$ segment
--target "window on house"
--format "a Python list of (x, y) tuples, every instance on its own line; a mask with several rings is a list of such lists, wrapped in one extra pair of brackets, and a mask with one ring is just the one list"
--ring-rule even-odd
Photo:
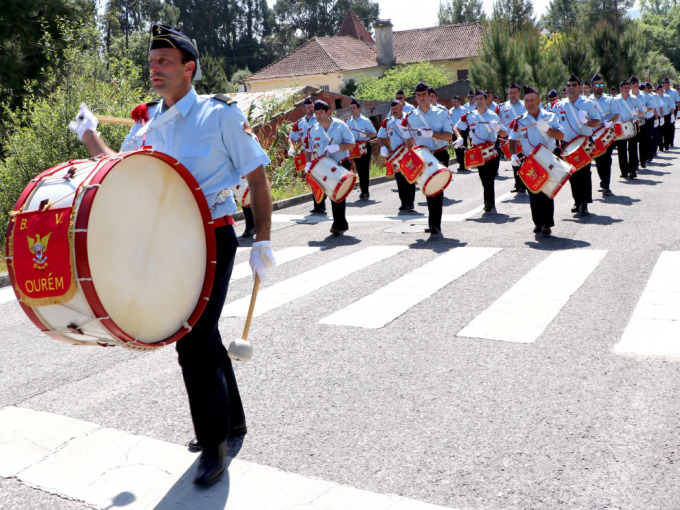
[(335, 109), (341, 109), (343, 108), (342, 99), (335, 99)]
[(329, 90), (329, 85), (320, 85), (320, 89), (325, 91), (328, 92)]
[(460, 69), (462, 70), (457, 70), (457, 79), (460, 80), (467, 80), (469, 72), (468, 69)]

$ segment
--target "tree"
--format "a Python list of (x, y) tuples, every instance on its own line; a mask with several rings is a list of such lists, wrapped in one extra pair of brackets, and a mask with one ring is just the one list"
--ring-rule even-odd
[(616, 35), (614, 27), (610, 25), (608, 21), (604, 20), (594, 26), (589, 42), (595, 70), (602, 76), (603, 80), (606, 84), (616, 84), (618, 87), (618, 63), (616, 39)]
[(490, 88), (498, 93), (500, 97), (506, 98), (507, 87), (511, 81), (524, 82), (527, 76), (522, 44), (510, 37), (507, 21), (502, 20), (498, 21), (492, 20), (490, 24), (490, 30), (482, 40), (482, 52), (477, 61), (472, 61), (470, 65), (470, 76), (473, 86), (481, 88)]
[(631, 22), (626, 16), (627, 11), (632, 8), (634, 4), (634, 0), (581, 0), (579, 3), (579, 14), (578, 25), (580, 31), (587, 34), (601, 21), (605, 20), (609, 22), (611, 26), (616, 27), (616, 12), (615, 5), (618, 4), (618, 14), (619, 22), (622, 27)]
[(548, 45), (549, 39), (536, 31), (530, 31), (519, 36), (519, 41), (522, 45), (524, 57), (526, 62), (527, 78), (528, 83), (532, 85), (545, 97), (551, 89), (558, 89), (564, 81), (565, 69), (557, 55), (554, 45), (552, 47)]
[(652, 12), (649, 11), (646, 2), (643, 6), (642, 19), (636, 24), (642, 32), (645, 40), (649, 41), (652, 49), (667, 57), (676, 69), (680, 68), (680, 46), (676, 43), (680, 37), (680, 5), (672, 7), (662, 13)]
[(496, 21), (503, 21), (507, 23), (511, 36), (526, 30), (533, 29), (535, 25), (532, 0), (495, 0), (492, 19)]
[(486, 17), (483, 6), (482, 0), (448, 0), (444, 2), (440, 1), (438, 15), (438, 26), (454, 24), (473, 22), (484, 24), (486, 23)]
[(593, 65), (587, 38), (580, 30), (574, 30), (566, 33), (563, 37), (559, 39), (556, 45), (558, 55), (563, 64), (566, 69), (565, 82), (569, 74), (574, 74), (579, 77), (582, 81), (588, 80), (593, 70)]
[(578, 17), (578, 3), (571, 0), (551, 0), (547, 10), (541, 19), (541, 23), (545, 29), (551, 32), (564, 32), (570, 29), (576, 24)]
[(421, 81), (426, 83), (431, 87), (436, 88), (451, 83), (451, 78), (445, 70), (428, 62), (421, 62), (392, 68), (387, 71), (383, 77), (377, 79), (372, 76), (363, 76), (359, 81), (355, 96), (360, 99), (387, 101), (394, 98), (396, 90), (403, 89), (407, 94), (415, 89), (416, 85)]

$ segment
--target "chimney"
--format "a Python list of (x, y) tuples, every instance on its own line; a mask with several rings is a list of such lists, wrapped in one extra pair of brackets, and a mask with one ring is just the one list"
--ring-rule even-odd
[(389, 67), (395, 64), (396, 61), (394, 52), (393, 25), (389, 19), (378, 19), (373, 23), (377, 52), (377, 63)]

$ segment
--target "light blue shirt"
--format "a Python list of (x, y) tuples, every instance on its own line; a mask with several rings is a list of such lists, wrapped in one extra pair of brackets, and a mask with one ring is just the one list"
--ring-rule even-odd
[(594, 102), (601, 116), (602, 123), (612, 120), (613, 115), (617, 113), (616, 111), (612, 111), (612, 104), (613, 98), (609, 95), (603, 93), (599, 99), (593, 93), (590, 97), (590, 100)]
[(366, 141), (370, 139), (369, 134), (376, 134), (376, 130), (372, 123), (367, 117), (360, 115), (358, 119), (356, 119), (352, 116), (346, 120), (346, 123), (353, 135), (356, 141)]
[(571, 104), (568, 98), (561, 99), (556, 107), (558, 118), (564, 129), (565, 136), (563, 140), (567, 143), (580, 136), (592, 136), (594, 129), (590, 127), (586, 124), (582, 124), (579, 120), (578, 115), (579, 110), (585, 111), (590, 120), (602, 120), (599, 112), (593, 101), (587, 99), (580, 95), (575, 103)]
[(442, 108), (430, 106), (427, 112), (423, 112), (420, 108), (417, 108), (406, 116), (402, 125), (410, 127), (411, 130), (409, 134), (413, 138), (416, 145), (422, 145), (428, 148), (432, 152), (447, 146), (448, 141), (432, 138), (426, 138), (418, 134), (416, 130), (427, 129), (431, 129), (433, 133), (453, 133), (449, 119), (447, 110)]
[(403, 106), (403, 114), (405, 115), (410, 112), (415, 110), (416, 108), (412, 105), (410, 103), (406, 102)]
[(653, 115), (653, 111), (647, 111), (647, 108), (652, 106), (652, 101), (651, 96), (646, 92), (640, 89), (637, 95), (633, 93), (632, 86), (631, 88), (631, 95), (637, 99), (641, 106), (645, 118), (649, 118)]
[[(652, 93), (650, 96), (650, 106), (656, 109), (656, 114), (662, 118), (664, 114), (663, 112), (664, 104), (662, 98), (656, 93)], [(654, 113), (652, 111), (652, 116)]]
[(677, 104), (679, 101), (680, 103), (680, 95), (677, 90), (671, 87), (668, 92), (668, 94), (672, 97), (673, 101)]
[(401, 118), (391, 117), (383, 121), (377, 135), (379, 138), (388, 140), (391, 151), (392, 153), (407, 141), (408, 135), (404, 133), (401, 127), (401, 124), (403, 120), (403, 114)]
[(542, 132), (534, 125), (538, 119), (544, 120), (550, 128), (558, 130), (564, 134), (564, 129), (561, 125), (557, 117), (554, 113), (541, 109), (540, 108), (538, 118), (534, 117), (527, 112), (520, 116), (514, 124), (508, 135), (509, 140), (515, 140), (521, 143), (523, 155), (528, 156), (539, 144), (544, 146), (552, 152), (555, 148), (556, 144), (556, 140), (547, 134)]
[(497, 115), (499, 116), (501, 125), (505, 131), (508, 131), (508, 128), (511, 121), (517, 118), (526, 112), (526, 108), (520, 99), (517, 103), (513, 104), (509, 101), (507, 101), (499, 106), (496, 111)]
[(236, 214), (237, 208), (232, 193), (229, 189), (237, 184), (241, 176), (245, 176), (260, 166), (266, 166), (270, 160), (254, 136), (245, 131), (250, 129), (244, 115), (235, 103), (230, 105), (210, 96), (198, 96), (193, 87), (182, 99), (166, 111), (162, 100), (153, 112), (149, 112), (149, 120), (144, 127), (141, 123), (135, 123), (123, 143), (120, 151), (128, 151), (147, 146), (178, 159), (196, 179), (204, 194), (214, 218)]
[(309, 151), (308, 138), (308, 133), (310, 128), (318, 122), (313, 114), (312, 117), (308, 119), (304, 116), (299, 120), (296, 123), (290, 133), (289, 138), (294, 142), (300, 139), (302, 139), (304, 149)]
[(350, 143), (355, 144), (355, 139), (347, 125), (342, 121), (336, 118), (330, 117), (331, 124), (327, 130), (319, 123), (314, 124), (309, 131), (309, 135), (311, 150), (315, 157), (319, 157), (325, 155), (330, 157), (338, 163), (349, 157), (349, 150), (339, 150), (334, 153), (326, 153), (326, 146), (333, 144), (340, 145), (346, 143)]
[(619, 121), (627, 121), (636, 120), (638, 117), (634, 111), (643, 112), (643, 107), (638, 99), (631, 94), (626, 100), (620, 95), (617, 96), (613, 104), (612, 108), (615, 113), (619, 113)]
[(487, 108), (484, 114), (480, 114), (479, 110), (475, 110), (461, 117), (460, 121), (455, 126), (460, 130), (470, 129), (469, 136), (473, 145), (478, 145), (487, 142), (496, 142), (497, 135), (489, 124), (493, 120), (500, 124), (500, 120), (497, 114)]
[(457, 109), (452, 107), (449, 111), (449, 116), (452, 127), (455, 126), (462, 116), (463, 115), (468, 113), (468, 109), (464, 106), (460, 105)]
[(665, 91), (660, 97), (663, 103), (664, 111), (664, 115), (670, 115), (676, 106), (675, 102), (670, 94)]

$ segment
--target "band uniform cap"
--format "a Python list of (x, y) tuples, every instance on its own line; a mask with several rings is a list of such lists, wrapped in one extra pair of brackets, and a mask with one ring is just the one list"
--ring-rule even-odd
[(534, 93), (538, 95), (540, 95), (538, 91), (535, 88), (528, 85), (525, 85), (524, 88), (524, 94), (526, 97), (526, 94)]
[(620, 87), (623, 87), (625, 85), (630, 85), (630, 82), (626, 80), (623, 80), (622, 82), (621, 80)]
[(428, 93), (433, 94), (435, 94), (435, 96), (439, 96), (438, 95), (435, 89), (430, 87), (429, 89), (428, 87)]
[(662, 84), (658, 84), (656, 88), (656, 90), (663, 89), (663, 85)]
[(646, 82), (645, 85), (646, 88), (653, 88), (652, 84), (650, 82)]
[(314, 110), (322, 110), (329, 111), (329, 105), (325, 102), (321, 100), (316, 100), (314, 104)]
[(452, 95), (451, 99), (461, 100), (460, 99), (460, 97), (458, 95), (454, 94), (455, 95)]
[(564, 87), (560, 90), (563, 92), (566, 92), (566, 87)]
[(487, 93), (480, 89), (476, 89), (474, 94), (475, 96), (479, 95), (483, 95), (486, 99), (487, 96)]
[(591, 81), (591, 82), (598, 81), (603, 81), (603, 78), (597, 73), (596, 73), (592, 76)]
[(350, 105), (353, 104), (359, 107), (360, 108), (361, 106), (358, 100), (354, 99), (353, 98), (350, 102)]
[(401, 105), (401, 102), (397, 99), (392, 99), (390, 102), (390, 106), (396, 106)]
[(175, 48), (183, 50), (193, 56), (194, 60), (199, 60), (199, 53), (193, 41), (185, 34), (176, 28), (160, 24), (153, 24), (151, 29), (152, 35), (152, 39), (150, 45), (150, 50), (165, 48)]
[(395, 95), (405, 95), (405, 93), (403, 89), (400, 89), (396, 91)]
[(425, 91), (429, 92), (430, 87), (425, 83), (423, 82), (421, 82), (417, 84), (415, 88), (415, 92), (421, 92)]
[(567, 82), (575, 81), (579, 84), (581, 84), (581, 82), (579, 78), (574, 74), (572, 73), (567, 80)]
[(488, 88), (487, 87), (486, 92), (487, 96), (488, 94), (492, 94), (492, 95), (494, 94), (493, 90), (492, 90)]
[(306, 97), (302, 102), (302, 104), (306, 105), (309, 104), (314, 104), (313, 99), (312, 101), (311, 97)]
[(663, 80), (664, 85), (666, 83), (670, 83), (670, 79), (667, 77), (666, 76)]
[(636, 76), (632, 76), (631, 78), (630, 76), (629, 82), (630, 84), (639, 83), (640, 83), (638, 78)]
[(513, 88), (520, 90), (521, 90), (521, 88), (517, 82), (513, 81), (509, 84), (508, 89)]
[(556, 90), (554, 89), (553, 89), (548, 93), (548, 97), (556, 97), (558, 94)]

